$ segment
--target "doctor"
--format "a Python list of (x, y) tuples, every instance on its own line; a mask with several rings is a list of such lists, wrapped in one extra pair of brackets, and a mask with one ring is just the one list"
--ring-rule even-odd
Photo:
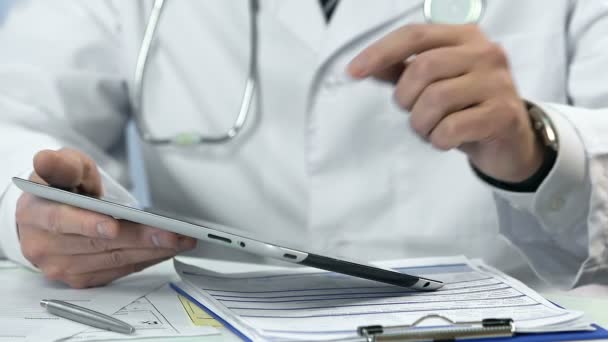
[[(66, 1), (26, 1), (18, 3), (0, 32), (0, 147), (3, 162), (0, 171), (0, 245), (4, 256), (40, 270), (45, 276), (78, 288), (102, 285), (196, 246), (194, 240), (74, 208), (43, 201), (19, 192), (9, 181), (15, 174), (93, 195), (112, 195), (128, 199), (123, 134), (126, 123), (135, 113), (143, 138), (180, 136), (179, 142), (201, 135), (221, 135), (235, 124), (252, 58), (256, 65), (257, 86), (247, 120), (234, 138), (218, 144), (141, 143), (154, 207), (225, 224), (258, 236), (289, 242), (293, 246), (368, 260), (459, 254), (480, 258), (529, 282), (540, 278), (560, 287), (608, 280), (608, 224), (607, 219), (608, 153), (608, 5), (607, 1), (525, 0), (466, 1), (465, 25), (443, 25), (462, 10), (463, 1), (450, 1), (455, 8), (444, 7), (445, 1), (399, 0), (368, 1), (262, 0), (253, 16), (247, 1), (167, 1), (155, 33), (141, 90), (133, 80), (153, 1)], [(198, 243), (196, 252), (205, 257), (235, 257), (232, 252)], [(251, 46), (252, 15), (258, 24), (254, 56)]]

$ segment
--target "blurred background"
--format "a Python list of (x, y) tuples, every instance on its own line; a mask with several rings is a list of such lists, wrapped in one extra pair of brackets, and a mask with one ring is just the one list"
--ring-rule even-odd
[(0, 0), (0, 23), (1, 25), (4, 21), (4, 19), (5, 19), (9, 9), (17, 0)]

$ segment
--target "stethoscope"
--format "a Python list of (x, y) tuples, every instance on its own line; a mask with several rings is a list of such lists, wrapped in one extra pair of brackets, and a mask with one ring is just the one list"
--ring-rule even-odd
[[(222, 133), (218, 134), (204, 134), (196, 132), (181, 132), (169, 137), (156, 137), (152, 135), (149, 128), (143, 119), (143, 86), (145, 82), (147, 65), (149, 61), (150, 51), (165, 4), (165, 0), (155, 0), (145, 28), (144, 35), (139, 52), (135, 71), (133, 93), (134, 98), (133, 107), (134, 121), (141, 138), (144, 142), (155, 145), (167, 145), (190, 146), (204, 144), (219, 144), (229, 142), (238, 136), (248, 119), (257, 84), (258, 33), (257, 16), (259, 8), (259, 0), (249, 0), (250, 32), (250, 55), (248, 75), (246, 80), (239, 112), (231, 127)], [(426, 23), (458, 24), (477, 23), (482, 18), (485, 6), (485, 0), (424, 0), (423, 11)]]

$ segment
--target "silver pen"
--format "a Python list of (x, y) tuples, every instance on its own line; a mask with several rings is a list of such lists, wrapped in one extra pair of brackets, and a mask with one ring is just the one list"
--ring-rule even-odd
[(97, 328), (125, 334), (130, 334), (134, 332), (135, 328), (127, 323), (110, 316), (79, 306), (64, 301), (44, 299), (40, 301), (40, 305), (50, 313), (54, 315), (74, 321)]

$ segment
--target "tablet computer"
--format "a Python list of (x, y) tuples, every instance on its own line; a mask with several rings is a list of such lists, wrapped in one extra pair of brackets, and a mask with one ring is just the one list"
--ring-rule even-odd
[(402, 273), (365, 264), (290, 248), (254, 239), (230, 232), (235, 230), (217, 224), (209, 223), (192, 222), (147, 210), (131, 207), (105, 199), (95, 198), (40, 184), (14, 176), (13, 181), (15, 185), (24, 191), (39, 197), (122, 219), (154, 227), (231, 248), (246, 251), (260, 256), (269, 257), (289, 262), (393, 285), (424, 291), (432, 291), (442, 287), (444, 283), (440, 281)]

